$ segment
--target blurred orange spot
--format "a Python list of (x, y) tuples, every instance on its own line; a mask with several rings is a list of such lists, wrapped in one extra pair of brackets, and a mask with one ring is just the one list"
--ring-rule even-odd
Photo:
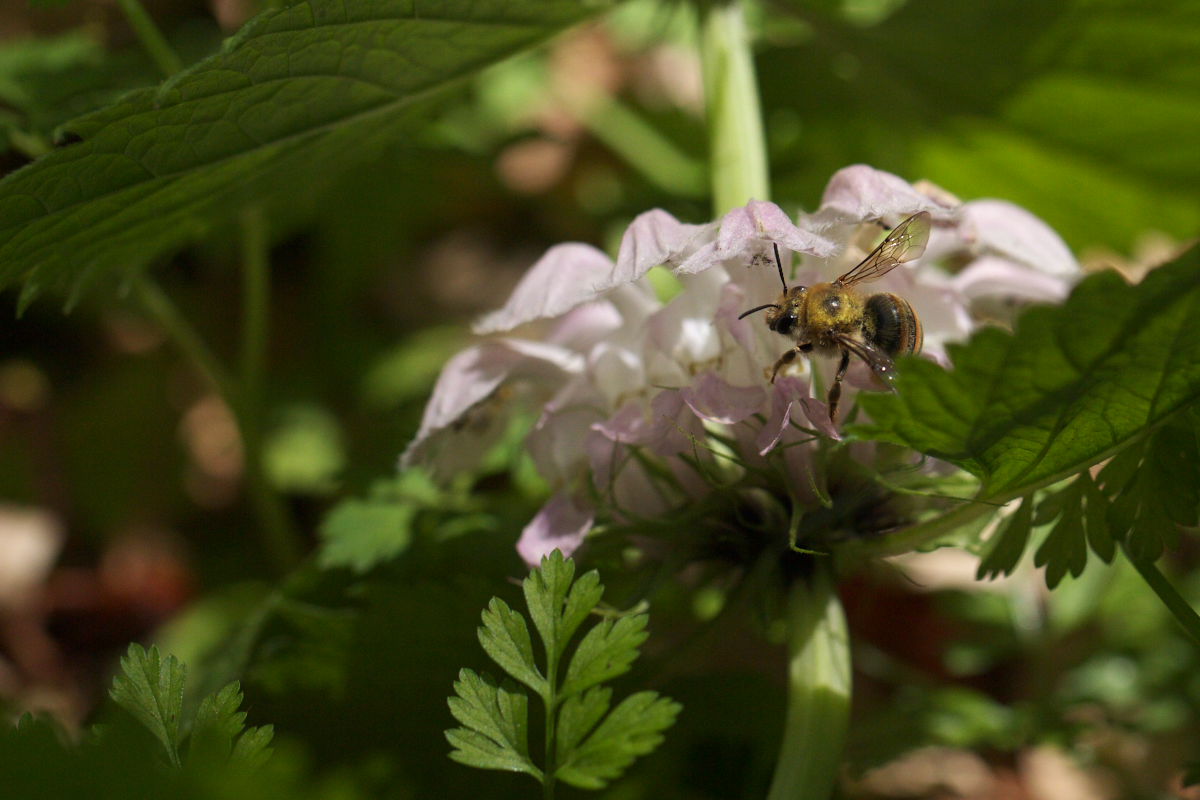
[(50, 384), (44, 373), (34, 363), (21, 359), (15, 359), (0, 364), (0, 405), (19, 412), (30, 413), (38, 410), (46, 403), (50, 395)]
[(535, 194), (545, 192), (561, 181), (569, 167), (573, 151), (573, 146), (548, 139), (532, 139), (511, 145), (501, 152), (495, 165), (500, 178), (511, 190), (527, 194)]

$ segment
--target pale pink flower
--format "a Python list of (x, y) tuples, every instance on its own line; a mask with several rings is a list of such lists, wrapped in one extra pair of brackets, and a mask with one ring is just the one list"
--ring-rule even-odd
[[(450, 360), (439, 379), (418, 432), (402, 458), (403, 465), (423, 464), (442, 478), (476, 465), (517, 407), (541, 411), (527, 439), (528, 450), (554, 494), (525, 529), (517, 549), (531, 565), (555, 547), (568, 554), (579, 545), (600, 516), (620, 522), (656, 515), (714, 490), (714, 474), (734, 482), (744, 468), (774, 465), (796, 498), (808, 495), (811, 439), (838, 436), (822, 399), (814, 396), (811, 369), (828, 367), (797, 358), (773, 385), (766, 380), (771, 366), (792, 342), (768, 330), (760, 315), (737, 320), (740, 311), (775, 299), (781, 290), (771, 247), (779, 245), (789, 285), (831, 280), (854, 265), (880, 240), (881, 224), (894, 225), (919, 210), (930, 211), (935, 225), (925, 255), (869, 286), (906, 297), (923, 321), (929, 356), (945, 361), (944, 343), (964, 338), (974, 326), (971, 310), (979, 302), (1010, 310), (1014, 301), (1057, 301), (1064, 297), (1080, 268), (1055, 232), (1027, 211), (995, 199), (961, 203), (937, 187), (907, 183), (896, 176), (857, 164), (833, 175), (819, 209), (793, 222), (776, 204), (754, 201), (708, 224), (684, 224), (660, 209), (641, 214), (627, 229), (615, 261), (592, 246), (570, 243), (553, 247), (528, 272), (504, 306), (477, 322), (475, 332), (504, 338), (487, 338)], [(660, 302), (645, 275), (656, 266), (670, 269), (680, 280), (683, 289), (667, 302)], [(851, 408), (855, 386), (877, 388), (864, 364), (851, 369), (843, 409)], [(941, 263), (966, 264), (955, 273), (943, 271)]]

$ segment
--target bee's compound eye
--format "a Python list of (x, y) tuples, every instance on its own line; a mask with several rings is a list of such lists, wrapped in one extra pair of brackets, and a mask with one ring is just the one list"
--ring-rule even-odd
[(789, 313), (780, 315), (772, 327), (775, 332), (784, 335), (789, 335), (796, 323), (796, 315)]

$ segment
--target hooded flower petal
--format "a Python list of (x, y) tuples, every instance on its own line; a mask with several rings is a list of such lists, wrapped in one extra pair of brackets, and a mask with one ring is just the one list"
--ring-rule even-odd
[(407, 467), (421, 460), (427, 444), (436, 433), (461, 424), (471, 412), (496, 393), (503, 383), (518, 373), (555, 381), (582, 371), (583, 361), (580, 356), (562, 348), (542, 343), (519, 340), (493, 340), (471, 347), (452, 358), (444, 367), (425, 410), (419, 430), (401, 458), (401, 465)]
[(976, 260), (960, 273), (950, 280), (951, 286), (966, 299), (973, 299), (989, 296), (1018, 299), (1031, 301), (1058, 302), (1065, 298), (1070, 288), (1070, 281), (996, 256), (985, 256)]
[(962, 208), (963, 220), (973, 228), (976, 245), (982, 252), (996, 254), (1046, 274), (1067, 278), (1076, 277), (1080, 271), (1078, 263), (1062, 239), (1039, 218), (1022, 208), (1002, 200), (986, 199), (966, 203)]
[(475, 333), (484, 334), (510, 330), (518, 325), (538, 319), (556, 317), (584, 303), (598, 299), (605, 291), (625, 282), (607, 255), (592, 246), (578, 243), (569, 243), (553, 247), (534, 265), (517, 286), (504, 307), (481, 318), (473, 327)]
[(690, 255), (675, 271), (682, 275), (697, 274), (718, 265), (729, 263), (748, 265), (763, 251), (765, 244), (774, 242), (791, 251), (819, 257), (831, 256), (837, 249), (837, 244), (813, 232), (797, 227), (778, 206), (772, 203), (752, 200), (747, 206), (733, 209), (722, 218), (718, 238)]
[(714, 224), (694, 225), (681, 223), (668, 213), (659, 209), (654, 209), (638, 216), (630, 225), (622, 239), (617, 260), (617, 272), (628, 283), (643, 276), (652, 268), (660, 265), (675, 266), (680, 259), (712, 240), (718, 227)]
[(893, 224), (910, 215), (923, 210), (930, 211), (936, 219), (950, 219), (952, 210), (919, 191), (898, 176), (864, 165), (854, 165), (838, 171), (828, 183), (818, 212), (808, 217), (808, 228), (820, 233), (836, 225), (855, 224), (885, 220)]
[(518, 553), (529, 566), (534, 567), (540, 564), (542, 558), (558, 548), (564, 556), (570, 556), (580, 545), (594, 523), (594, 510), (578, 508), (568, 494), (560, 491), (553, 496), (523, 530), (517, 545)]

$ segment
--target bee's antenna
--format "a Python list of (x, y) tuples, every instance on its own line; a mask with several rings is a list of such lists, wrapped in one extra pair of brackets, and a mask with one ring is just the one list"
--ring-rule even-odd
[(788, 292), (788, 287), (784, 275), (779, 251), (778, 244), (773, 242), (774, 253), (777, 266), (784, 292)]
[(739, 315), (738, 317), (739, 321), (749, 315), (768, 308), (780, 308), (779, 304), (764, 304), (746, 311)]

